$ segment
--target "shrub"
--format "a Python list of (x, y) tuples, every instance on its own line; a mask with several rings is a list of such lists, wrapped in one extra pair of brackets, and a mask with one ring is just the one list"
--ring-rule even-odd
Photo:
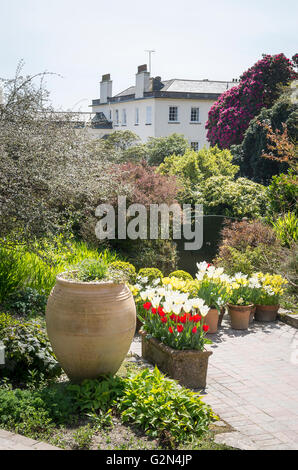
[(16, 291), (10, 295), (7, 299), (5, 303), (5, 307), (17, 314), (22, 315), (29, 315), (44, 314), (47, 302), (47, 297), (45, 294), (41, 294), (35, 289), (28, 287), (23, 288), (23, 289)]
[(110, 262), (109, 266), (112, 270), (121, 271), (127, 279), (129, 282), (133, 283), (135, 280), (136, 274), (136, 270), (134, 266), (131, 263), (122, 261), (115, 261), (111, 263)]
[(181, 270), (177, 270), (172, 272), (167, 276), (170, 277), (174, 277), (185, 280), (193, 280), (193, 278), (188, 272)]
[(293, 213), (289, 212), (281, 217), (280, 217), (274, 222), (272, 224), (275, 232), (282, 245), (289, 247), (294, 243), (298, 241), (298, 217)]
[(212, 146), (217, 144), (222, 148), (228, 148), (232, 145), (241, 143), (244, 134), (252, 118), (256, 116), (262, 107), (270, 108), (280, 93), (279, 88), (281, 84), (285, 85), (296, 76), (291, 61), (282, 54), (272, 56), (266, 55), (243, 74), (240, 78), (240, 83), (224, 93), (219, 97), (218, 101), (214, 103), (209, 112), (206, 125), (207, 133), (207, 137)]
[(188, 147), (188, 142), (185, 136), (174, 133), (172, 135), (165, 137), (150, 137), (146, 145), (147, 153), (148, 157), (148, 161), (150, 165), (158, 165), (164, 161), (164, 159), (170, 155), (183, 155)]
[(286, 174), (282, 174), (278, 176), (273, 176), (271, 183), (268, 188), (267, 191), (269, 201), (268, 210), (268, 214), (269, 220), (274, 220), (276, 217), (276, 215), (281, 215), (287, 212), (294, 212), (298, 217), (298, 176), (294, 174), (295, 173), (291, 170)]
[(157, 268), (164, 273), (168, 273), (175, 269), (176, 269), (178, 256), (176, 243), (169, 239), (159, 239), (155, 240), (142, 240), (142, 244), (133, 250), (131, 250), (127, 253), (128, 257), (137, 269), (140, 269), (144, 267), (150, 267), (153, 265)]
[[(238, 145), (231, 146), (231, 152), (234, 158), (233, 162), (240, 166), (240, 175), (266, 185), (269, 183), (272, 176), (288, 170), (288, 164), (280, 159), (277, 161), (267, 159), (263, 157), (263, 153), (269, 153), (271, 144), (270, 137), (264, 124), (269, 124), (273, 131), (278, 132), (286, 125), (289, 136), (294, 140), (297, 133), (297, 106), (293, 102), (290, 95), (292, 91), (289, 87), (269, 110), (264, 108), (255, 118), (251, 120), (247, 129), (244, 135), (243, 141)], [(275, 150), (274, 154), (278, 154)]]
[(174, 446), (178, 443), (185, 443), (200, 435), (207, 430), (210, 423), (215, 417), (210, 407), (204, 404), (198, 394), (178, 385), (175, 381), (168, 379), (155, 368), (152, 373), (147, 369), (126, 380), (125, 393), (124, 397), (118, 401), (117, 407), (121, 414), (121, 418), (124, 422), (128, 422), (136, 425), (140, 427), (150, 436), (154, 438), (158, 437), (162, 440), (169, 436), (169, 445)]
[(267, 201), (267, 196), (265, 187), (261, 185), (244, 178), (239, 178), (233, 181), (230, 177), (216, 176), (207, 179), (201, 189), (201, 193), (198, 196), (196, 202), (203, 204), (205, 214), (225, 215), (225, 216), (238, 218), (245, 217), (256, 218), (265, 214)]
[(3, 342), (5, 346), (5, 365), (2, 371), (3, 376), (11, 377), (17, 381), (26, 380), (32, 371), (36, 371), (41, 377), (50, 378), (57, 376), (61, 374), (61, 369), (54, 356), (50, 343), (46, 334), (39, 323), (33, 320), (24, 322), (19, 321), (6, 314), (0, 315), (0, 338)]
[(149, 283), (157, 279), (161, 279), (163, 278), (163, 274), (162, 273), (159, 269), (155, 268), (143, 268), (139, 270), (138, 275), (139, 276), (143, 278), (147, 278)]

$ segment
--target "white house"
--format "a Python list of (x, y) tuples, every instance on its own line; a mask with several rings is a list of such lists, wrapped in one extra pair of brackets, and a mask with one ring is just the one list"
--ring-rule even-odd
[(102, 136), (115, 130), (130, 130), (137, 134), (144, 142), (150, 137), (168, 136), (173, 133), (184, 134), (192, 148), (197, 149), (204, 145), (208, 145), (205, 126), (211, 106), (223, 92), (238, 84), (236, 79), (230, 82), (222, 81), (173, 79), (164, 81), (159, 77), (152, 78), (147, 70), (147, 65), (138, 66), (135, 85), (113, 96), (112, 91), (112, 82), (110, 74), (103, 75), (100, 84), (100, 99), (92, 100), (92, 112), (96, 113), (93, 121)]

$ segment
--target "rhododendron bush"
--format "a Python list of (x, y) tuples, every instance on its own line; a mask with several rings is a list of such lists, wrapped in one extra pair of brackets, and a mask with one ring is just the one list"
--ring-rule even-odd
[(218, 145), (222, 148), (230, 148), (231, 145), (240, 144), (251, 120), (259, 113), (262, 107), (270, 108), (278, 97), (280, 92), (280, 85), (285, 85), (297, 76), (293, 68), (293, 63), (282, 54), (275, 55), (266, 55), (243, 74), (240, 78), (240, 84), (224, 92), (210, 109), (206, 125), (207, 133), (207, 138), (212, 145)]

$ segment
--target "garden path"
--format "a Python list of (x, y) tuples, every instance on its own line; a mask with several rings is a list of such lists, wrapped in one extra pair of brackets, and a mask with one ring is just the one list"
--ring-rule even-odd
[[(207, 386), (203, 394), (204, 401), (210, 405), (220, 418), (234, 428), (233, 432), (217, 434), (216, 441), (244, 449), (258, 449), (262, 450), (281, 449), (298, 450), (298, 330), (281, 322), (269, 323), (268, 324), (255, 322), (245, 331), (232, 330), (226, 318), (217, 334), (209, 335), (214, 343), (207, 348), (213, 351), (213, 355), (209, 359)], [(131, 352), (141, 356), (141, 345), (140, 338), (136, 336), (131, 348)]]
[(58, 450), (62, 450), (56, 447), (55, 447), (43, 442), (34, 440), (5, 430), (0, 429), (0, 450)]

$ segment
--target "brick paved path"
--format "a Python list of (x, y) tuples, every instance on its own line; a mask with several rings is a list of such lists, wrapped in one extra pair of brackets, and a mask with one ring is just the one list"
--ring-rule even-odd
[(0, 450), (61, 450), (58, 448), (50, 445), (46, 443), (41, 442), (16, 434), (0, 429)]
[[(298, 350), (298, 330), (281, 322), (267, 324), (254, 322), (248, 331), (239, 331), (231, 329), (227, 320), (224, 320), (221, 328), (217, 334), (210, 336), (214, 343), (207, 347), (214, 352), (209, 361), (207, 387), (204, 394), (204, 399), (222, 419), (233, 427), (236, 432), (219, 434), (217, 440), (236, 447), (251, 449), (298, 449), (298, 362), (293, 364), (294, 352)], [(131, 350), (141, 356), (141, 345), (137, 336)]]

